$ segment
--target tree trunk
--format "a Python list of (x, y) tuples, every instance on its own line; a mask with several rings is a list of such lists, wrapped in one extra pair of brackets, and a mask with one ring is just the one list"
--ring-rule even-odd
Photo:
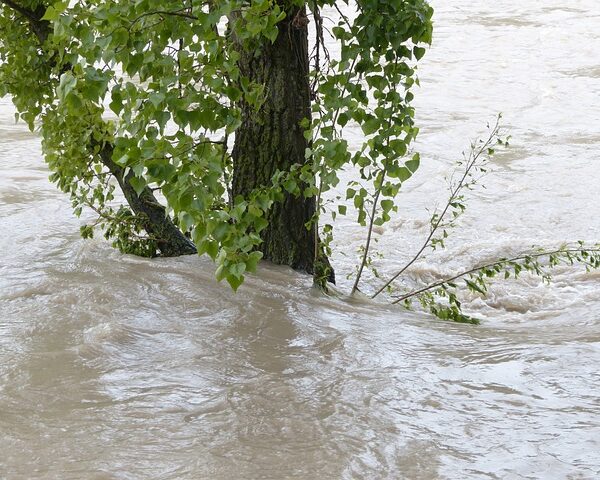
[[(234, 198), (239, 195), (246, 197), (256, 188), (270, 185), (272, 176), (277, 170), (288, 171), (293, 164), (305, 164), (305, 150), (309, 146), (300, 123), (311, 116), (307, 20), (305, 8), (287, 8), (287, 17), (278, 24), (279, 33), (275, 42), (264, 41), (259, 51), (241, 50), (240, 68), (243, 75), (265, 86), (265, 100), (259, 112), (247, 104), (242, 105), (243, 123), (237, 131), (232, 155), (234, 164), (232, 191)], [(326, 258), (320, 254), (315, 267), (315, 244), (316, 238), (314, 227), (309, 230), (304, 226), (313, 216), (316, 206), (315, 198), (296, 197), (286, 192), (283, 201), (274, 204), (269, 213), (269, 224), (261, 234), (263, 241), (260, 248), (263, 253), (263, 258), (277, 264), (288, 265), (295, 269), (320, 274), (323, 267), (331, 271), (324, 275), (333, 281), (333, 273)]]

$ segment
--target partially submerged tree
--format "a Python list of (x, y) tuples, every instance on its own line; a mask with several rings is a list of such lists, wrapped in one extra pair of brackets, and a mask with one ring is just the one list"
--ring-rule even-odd
[[(358, 209), (360, 223), (365, 223), (368, 183), (382, 187), (382, 197), (392, 198), (418, 166), (418, 159), (403, 159), (418, 130), (413, 126), (410, 88), (415, 81), (411, 63), (426, 51), (419, 44), (430, 42), (432, 9), (424, 0), (342, 2), (351, 19), (332, 1), (161, 1), (145, 0), (136, 2), (1, 0), (1, 93), (11, 95), (22, 119), (33, 129), (39, 124), (46, 158), (58, 186), (70, 194), (77, 214), (85, 207), (98, 212), (97, 222), (123, 251), (151, 256), (186, 254), (196, 249), (217, 261), (217, 275), (236, 288), (261, 257), (315, 274), (320, 283), (334, 277), (327, 257), (330, 226), (319, 225), (323, 195), (339, 181), (336, 173), (348, 163), (360, 167), (360, 178), (348, 191)], [(342, 54), (332, 60), (325, 50), (322, 8), (339, 11), (339, 22), (331, 28)], [(350, 152), (342, 130), (351, 120), (362, 127), (366, 141), (357, 153)], [(120, 187), (128, 206), (113, 207), (115, 186)], [(386, 218), (393, 202), (384, 199), (382, 219)], [(313, 45), (309, 45), (309, 23), (315, 27)], [(81, 230), (86, 237), (93, 233), (88, 225)]]
[[(432, 9), (425, 0), (317, 0), (310, 2), (295, 0), (147, 0), (125, 1), (83, 0), (0, 0), (0, 95), (11, 95), (20, 119), (41, 132), (44, 154), (55, 183), (71, 196), (76, 215), (86, 208), (96, 213), (96, 220), (82, 227), (83, 237), (90, 237), (98, 227), (124, 252), (147, 256), (206, 253), (217, 263), (216, 276), (236, 289), (262, 258), (311, 273), (320, 286), (335, 279), (329, 261), (334, 226), (325, 219), (347, 214), (349, 201), (367, 235), (353, 290), (359, 290), (362, 273), (369, 264), (372, 229), (389, 221), (402, 185), (419, 169), (420, 160), (410, 147), (419, 130), (414, 126), (411, 88), (416, 84), (415, 65), (432, 39)], [(454, 280), (414, 293), (428, 309), (440, 317), (464, 320), (455, 296), (448, 293)], [(446, 213), (458, 207), (461, 187), (453, 193), (445, 211), (432, 221), (432, 232), (415, 259), (426, 249), (442, 243), (433, 235), (445, 226)], [(359, 127), (364, 139), (351, 151), (346, 137), (349, 127)], [(338, 173), (347, 168), (356, 174), (342, 187)], [(325, 36), (329, 36), (337, 51), (331, 57), (325, 46)], [(326, 205), (333, 188), (346, 192)], [(414, 260), (374, 295), (384, 291)], [(445, 307), (431, 299), (443, 297)], [(401, 301), (414, 297), (405, 293)], [(483, 290), (476, 280), (471, 285)]]

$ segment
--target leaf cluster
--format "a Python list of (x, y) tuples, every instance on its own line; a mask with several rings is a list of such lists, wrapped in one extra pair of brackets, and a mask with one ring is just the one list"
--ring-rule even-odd
[[(296, 7), (305, 7), (305, 2), (262, 0), (203, 1), (147, 0), (107, 2), (103, 0), (21, 1), (19, 10), (2, 0), (0, 7), (0, 95), (10, 94), (23, 120), (41, 132), (44, 152), (55, 183), (71, 197), (76, 214), (87, 208), (98, 214), (96, 223), (120, 250), (155, 256), (161, 239), (140, 230), (145, 218), (121, 203), (118, 187), (126, 180), (140, 197), (155, 191), (181, 230), (191, 237), (200, 254), (207, 254), (217, 263), (217, 279), (226, 279), (235, 290), (240, 285), (246, 272), (253, 271), (260, 257), (261, 233), (268, 224), (268, 213), (273, 204), (282, 200), (285, 192), (319, 198), (339, 182), (338, 173), (344, 166), (357, 167), (361, 177), (347, 187), (347, 198), (353, 198), (360, 225), (366, 222), (370, 191), (381, 190), (377, 225), (386, 222), (395, 208), (393, 197), (419, 166), (418, 155), (403, 159), (418, 131), (414, 125), (411, 87), (417, 83), (414, 64), (425, 52), (423, 45), (430, 43), (432, 8), (423, 0), (390, 0), (345, 2), (356, 13), (351, 20), (340, 11), (338, 23), (330, 30), (341, 51), (341, 57), (309, 72), (316, 82), (313, 115), (302, 123), (312, 147), (305, 153), (309, 162), (275, 174), (271, 182), (244, 198), (231, 198), (232, 158), (228, 143), (242, 123), (242, 105), (259, 110), (266, 94), (263, 85), (241, 74), (239, 66), (240, 51), (259, 52), (281, 34), (278, 26)], [(366, 140), (357, 153), (351, 153), (343, 131), (355, 124), (362, 130)], [(317, 1), (310, 5), (315, 15), (322, 9), (340, 9), (334, 1)], [(331, 224), (321, 229), (325, 252), (333, 235)], [(346, 214), (342, 199), (336, 212)], [(105, 154), (108, 148), (112, 156), (107, 163)], [(318, 223), (320, 208), (311, 223)], [(82, 232), (89, 237), (88, 226)]]

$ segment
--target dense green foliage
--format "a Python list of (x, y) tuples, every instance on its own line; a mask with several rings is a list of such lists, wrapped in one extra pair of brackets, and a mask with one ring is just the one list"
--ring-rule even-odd
[[(41, 133), (44, 156), (57, 186), (70, 195), (76, 216), (89, 209), (96, 218), (81, 228), (82, 237), (90, 238), (98, 228), (123, 252), (146, 256), (198, 253), (210, 256), (216, 263), (216, 279), (225, 279), (235, 291), (243, 281), (245, 273), (254, 271), (265, 250), (264, 233), (271, 222), (285, 218), (289, 198), (310, 199), (310, 208), (301, 208), (300, 224), (314, 234), (314, 258), (304, 264), (326, 266), (314, 269), (316, 282), (322, 286), (331, 275), (326, 257), (330, 254), (335, 225), (324, 220), (353, 212), (367, 233), (353, 288), (358, 292), (364, 268), (372, 267), (371, 238), (374, 227), (384, 225), (397, 208), (396, 196), (419, 167), (420, 159), (410, 148), (419, 131), (414, 124), (411, 88), (418, 83), (414, 70), (432, 39), (432, 9), (425, 0), (289, 1), (274, 0), (188, 1), (161, 0), (101, 1), (0, 0), (0, 96), (10, 95), (17, 109), (17, 118)], [(439, 248), (465, 208), (464, 191), (473, 188), (496, 144), (508, 145), (494, 125), (488, 139), (472, 146), (471, 153), (459, 166), (459, 180), (451, 186), (446, 208), (432, 215), (430, 234), (409, 262), (372, 294), (373, 298), (384, 292), (409, 309), (415, 301), (440, 318), (472, 323), (477, 321), (462, 312), (459, 287), (485, 296), (491, 278), (517, 276), (523, 271), (549, 279), (548, 269), (562, 263), (583, 263), (587, 269), (600, 268), (600, 249), (579, 244), (547, 250), (533, 250), (466, 269), (450, 277), (397, 294), (392, 286), (426, 250)], [(279, 170), (244, 195), (232, 195), (233, 178), (240, 169), (233, 152), (245, 146), (236, 142), (250, 114), (254, 123), (274, 121), (264, 112), (277, 107), (262, 73), (251, 78), (241, 65), (267, 66), (277, 41), (301, 57), (296, 66), (311, 65), (299, 81), (290, 83), (311, 89), (304, 105), (308, 114), (291, 127), (304, 131), (298, 162)], [(297, 37), (305, 41), (309, 24), (313, 39), (308, 51), (292, 37), (292, 29), (303, 30)], [(347, 134), (362, 130), (362, 143), (350, 150)], [(356, 174), (342, 186), (339, 173), (346, 168)], [(272, 125), (270, 140), (278, 136), (282, 125)], [(277, 217), (271, 215), (276, 206), (283, 206)]]
[[(235, 289), (241, 282), (245, 271), (253, 271), (260, 257), (261, 231), (266, 227), (269, 208), (286, 192), (318, 198), (317, 215), (309, 221), (317, 223), (323, 210), (321, 196), (339, 182), (338, 172), (347, 165), (358, 166), (359, 177), (348, 186), (346, 197), (355, 203), (359, 223), (365, 225), (371, 192), (377, 191), (377, 225), (387, 221), (400, 187), (419, 167), (418, 155), (405, 156), (418, 131), (413, 122), (410, 87), (416, 82), (414, 64), (425, 52), (423, 45), (431, 41), (432, 9), (424, 0), (375, 0), (344, 3), (344, 13), (333, 0), (309, 3), (316, 39), (309, 75), (313, 90), (313, 117), (301, 122), (313, 147), (306, 151), (307, 163), (274, 175), (271, 182), (244, 198), (229, 198), (233, 166), (229, 145), (240, 125), (241, 102), (260, 110), (264, 87), (241, 75), (238, 66), (239, 50), (260, 52), (261, 46), (278, 38), (278, 25), (293, 8), (304, 7), (305, 1), (192, 1), (148, 0), (126, 1), (80, 0), (72, 2), (0, 1), (0, 94), (11, 94), (21, 118), (42, 133), (44, 152), (55, 183), (71, 196), (76, 214), (89, 207), (99, 214), (96, 222), (122, 251), (155, 256), (158, 239), (143, 231), (143, 222), (125, 206), (115, 205), (115, 182), (101, 155), (104, 145), (111, 144), (112, 160), (130, 174), (130, 183), (140, 195), (146, 186), (160, 193), (180, 229), (190, 235), (201, 254), (206, 253), (217, 262), (217, 279), (227, 279)], [(331, 31), (339, 47), (339, 55), (331, 56), (324, 50), (322, 8), (340, 18)], [(350, 152), (343, 130), (352, 124), (361, 126), (365, 141), (357, 152)], [(321, 237), (326, 251), (333, 226), (321, 225)], [(92, 225), (81, 228), (85, 237), (93, 234)], [(347, 213), (342, 198), (336, 213)], [(296, 14), (295, 22), (308, 22)]]

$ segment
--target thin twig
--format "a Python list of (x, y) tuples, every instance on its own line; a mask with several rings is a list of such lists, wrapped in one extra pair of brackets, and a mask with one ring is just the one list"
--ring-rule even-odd
[(377, 203), (379, 199), (387, 171), (384, 167), (382, 172), (381, 185), (377, 190), (373, 200), (372, 210), (371, 212), (366, 242), (362, 260), (353, 286), (351, 294), (354, 294), (358, 289), (363, 270), (367, 263), (369, 254), (374, 222), (376, 217), (377, 207)]
[(480, 156), (492, 145), (494, 138), (498, 135), (500, 117), (498, 117), (494, 126), (491, 131), (490, 135), (486, 141), (468, 163), (463, 175), (454, 189), (451, 189), (451, 194), (442, 212), (434, 223), (428, 236), (421, 247), (408, 263), (403, 267), (374, 294), (370, 298), (375, 298), (380, 294), (421, 257), (422, 254), (429, 245), (434, 235), (441, 225), (443, 220), (457, 197), (460, 190), (464, 187), (466, 179), (475, 165)]

